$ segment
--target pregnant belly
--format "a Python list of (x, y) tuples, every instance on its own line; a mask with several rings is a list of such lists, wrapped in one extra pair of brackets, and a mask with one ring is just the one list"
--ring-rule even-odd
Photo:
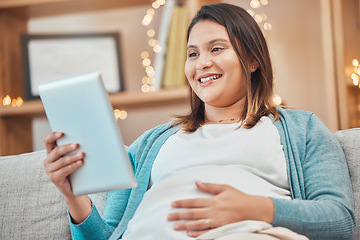
[[(228, 184), (244, 192), (249, 194), (269, 196), (282, 194), (281, 191), (260, 177), (252, 173), (249, 170), (237, 165), (233, 166), (205, 166), (187, 169), (180, 171), (156, 180), (150, 189), (146, 192), (142, 201), (138, 207), (133, 218), (129, 223), (128, 228), (123, 237), (125, 239), (194, 239), (186, 236), (186, 232), (172, 230), (174, 222), (167, 221), (167, 215), (172, 212), (179, 211), (179, 209), (173, 209), (170, 204), (176, 200), (195, 198), (205, 198), (212, 195), (200, 191), (195, 184), (196, 181), (221, 184)], [(145, 232), (151, 232), (149, 238), (144, 237)]]

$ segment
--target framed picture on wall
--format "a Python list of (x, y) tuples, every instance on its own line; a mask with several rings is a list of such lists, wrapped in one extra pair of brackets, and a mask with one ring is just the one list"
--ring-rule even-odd
[(118, 92), (125, 90), (122, 71), (120, 41), (120, 33), (90, 33), (88, 34), (53, 34), (49, 35), (31, 34), (25, 34), (21, 35), (24, 76), (25, 95), (26, 99), (34, 99), (39, 98), (38, 85), (44, 83), (91, 72), (100, 72), (106, 90), (110, 93)]

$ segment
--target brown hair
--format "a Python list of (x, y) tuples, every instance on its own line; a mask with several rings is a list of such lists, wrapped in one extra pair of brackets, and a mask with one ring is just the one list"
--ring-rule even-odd
[[(187, 33), (187, 40), (189, 40), (189, 36), (194, 25), (203, 20), (211, 20), (225, 27), (229, 36), (230, 41), (239, 59), (245, 73), (247, 89), (246, 101), (244, 110), (241, 114), (240, 119), (245, 121), (243, 125), (246, 128), (252, 128), (262, 116), (266, 116), (272, 113), (277, 120), (278, 114), (272, 101), (273, 87), (273, 77), (272, 66), (265, 38), (256, 22), (244, 9), (230, 4), (221, 3), (219, 4), (209, 5), (203, 6), (192, 20)], [(199, 128), (205, 121), (205, 110), (204, 103), (194, 92), (190, 87), (191, 112), (188, 115), (178, 116), (174, 124), (183, 124), (183, 130), (192, 132)], [(251, 73), (249, 69), (250, 59), (257, 62), (259, 66), (255, 72)]]

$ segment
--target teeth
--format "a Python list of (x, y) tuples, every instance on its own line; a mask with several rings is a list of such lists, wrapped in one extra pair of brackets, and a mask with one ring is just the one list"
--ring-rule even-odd
[(198, 80), (202, 83), (212, 80), (220, 78), (222, 75), (214, 75), (206, 78), (202, 78)]

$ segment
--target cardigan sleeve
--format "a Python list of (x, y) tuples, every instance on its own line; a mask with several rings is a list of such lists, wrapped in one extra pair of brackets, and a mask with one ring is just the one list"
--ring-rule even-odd
[(92, 210), (89, 216), (82, 223), (78, 224), (72, 223), (70, 215), (68, 213), (69, 219), (72, 239), (87, 240), (95, 239), (94, 240), (108, 239), (112, 234), (122, 218), (125, 209), (127, 204), (127, 200), (130, 193), (131, 189), (126, 189), (122, 190), (113, 191), (109, 192), (105, 208), (103, 217), (101, 217), (95, 205), (92, 206)]
[[(83, 222), (79, 224), (75, 224), (71, 221), (71, 217), (69, 213), (68, 213), (72, 238), (78, 240), (89, 240), (93, 239), (96, 240), (109, 239), (122, 219), (126, 208), (131, 191), (131, 189), (124, 189), (122, 190), (110, 191), (107, 198), (103, 218), (99, 213), (95, 205), (92, 206), (92, 210), (89, 216)], [(134, 169), (134, 161), (132, 153), (129, 150), (136, 148), (136, 146), (132, 146), (128, 148), (128, 155), (131, 163)], [(134, 145), (140, 141), (135, 141)]]
[(68, 214), (70, 225), (71, 234), (73, 239), (85, 240), (86, 239), (100, 239), (98, 240), (105, 239), (103, 240), (108, 239), (114, 230), (114, 228), (107, 224), (102, 218), (96, 208), (97, 207), (93, 205), (92, 210), (90, 214), (84, 221), (79, 224), (76, 224), (72, 223), (71, 217), (69, 213)]
[[(289, 122), (286, 123), (285, 138), (288, 138), (287, 151), (286, 155), (291, 158), (290, 162), (299, 162), (293, 165), (289, 172), (289, 180), (295, 176), (299, 180), (291, 182), (291, 187), (293, 192), (301, 192), (300, 196), (295, 196), (294, 200), (274, 199), (275, 212), (273, 222), (273, 226), (280, 226), (289, 228), (312, 239), (352, 239), (355, 229), (355, 219), (352, 192), (350, 179), (345, 157), (342, 149), (336, 138), (314, 114), (310, 115), (306, 124), (306, 129), (303, 135), (299, 135), (294, 138), (294, 129), (298, 128)], [(292, 130), (291, 136), (288, 132)]]

